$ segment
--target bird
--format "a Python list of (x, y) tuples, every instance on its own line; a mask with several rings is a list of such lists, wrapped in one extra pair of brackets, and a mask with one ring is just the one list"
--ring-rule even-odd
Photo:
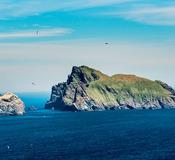
[(109, 45), (109, 43), (107, 42), (105, 42), (105, 45)]
[(10, 146), (8, 144), (7, 147), (8, 151), (10, 148)]
[(39, 35), (39, 31), (37, 29), (36, 33), (37, 37)]
[(33, 81), (32, 84), (32, 85), (36, 85)]

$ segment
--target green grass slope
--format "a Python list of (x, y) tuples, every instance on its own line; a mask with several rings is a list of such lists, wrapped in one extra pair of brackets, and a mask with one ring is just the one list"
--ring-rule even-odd
[(90, 82), (89, 85), (86, 90), (88, 96), (95, 100), (97, 103), (107, 105), (112, 105), (116, 103), (116, 101), (119, 102), (127, 101), (128, 99), (132, 98), (139, 103), (140, 102), (152, 100), (159, 99), (167, 98), (171, 96), (171, 93), (167, 90), (165, 89), (159, 84), (155, 81), (150, 80), (145, 78), (134, 76), (136, 75), (128, 75), (120, 74), (111, 76), (111, 77), (101, 73), (101, 72), (95, 70), (85, 66), (81, 68), (89, 75), (93, 72), (95, 72), (99, 75), (99, 79), (95, 81)]

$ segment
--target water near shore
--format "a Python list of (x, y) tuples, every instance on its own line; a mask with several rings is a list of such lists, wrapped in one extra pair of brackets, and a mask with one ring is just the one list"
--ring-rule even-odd
[(30, 96), (29, 99), (27, 95), (23, 95), (22, 98), (28, 106), (30, 104), (34, 105), (40, 109), (36, 111), (27, 113), (23, 116), (11, 117), (0, 116), (0, 160), (22, 160), (24, 159), (49, 160), (61, 159), (66, 160), (111, 160), (115, 159), (120, 160), (148, 160), (153, 159), (157, 160), (174, 159), (175, 155), (175, 110), (127, 110), (117, 111), (95, 112), (65, 112), (51, 111), (42, 109), (45, 101), (48, 99), (47, 95), (40, 94), (40, 97), (36, 95)]
[(46, 93), (40, 92), (32, 93), (33, 92), (29, 93), (15, 93), (16, 95), (20, 97), (25, 104), (26, 108), (28, 108), (32, 106), (37, 108), (39, 109), (43, 109), (46, 102), (47, 101), (50, 99), (50, 93)]

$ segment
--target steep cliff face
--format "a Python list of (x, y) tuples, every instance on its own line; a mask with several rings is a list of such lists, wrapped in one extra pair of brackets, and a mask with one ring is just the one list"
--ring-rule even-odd
[(72, 68), (72, 73), (68, 77), (67, 82), (56, 85), (52, 87), (52, 91), (50, 100), (46, 103), (45, 108), (48, 109), (55, 109), (69, 111), (85, 111), (104, 110), (127, 109), (152, 109), (171, 108), (175, 108), (175, 91), (171, 87), (164, 83), (160, 81), (153, 81), (133, 75), (124, 75), (120, 74), (111, 76), (111, 77), (104, 74), (99, 71), (93, 69), (85, 66), (77, 67), (76, 66)]
[(24, 107), (25, 107), (23, 102), (15, 95), (12, 93), (9, 92), (5, 94), (0, 96), (0, 115), (23, 115), (24, 111)]

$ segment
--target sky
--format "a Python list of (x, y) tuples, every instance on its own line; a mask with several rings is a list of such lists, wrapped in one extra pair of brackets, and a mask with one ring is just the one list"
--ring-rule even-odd
[[(68, 74), (70, 74), (72, 66), (77, 66), (86, 65), (90, 67), (95, 68), (109, 75), (120, 73), (127, 74), (133, 74), (155, 80), (161, 80), (174, 87), (175, 85), (175, 76), (174, 72), (175, 64), (175, 0), (80, 0), (15, 0), (0, 0), (0, 92), (5, 92), (9, 91), (16, 92), (50, 92), (52, 86), (60, 82), (66, 81)], [(109, 42), (109, 46), (104, 44)]]

